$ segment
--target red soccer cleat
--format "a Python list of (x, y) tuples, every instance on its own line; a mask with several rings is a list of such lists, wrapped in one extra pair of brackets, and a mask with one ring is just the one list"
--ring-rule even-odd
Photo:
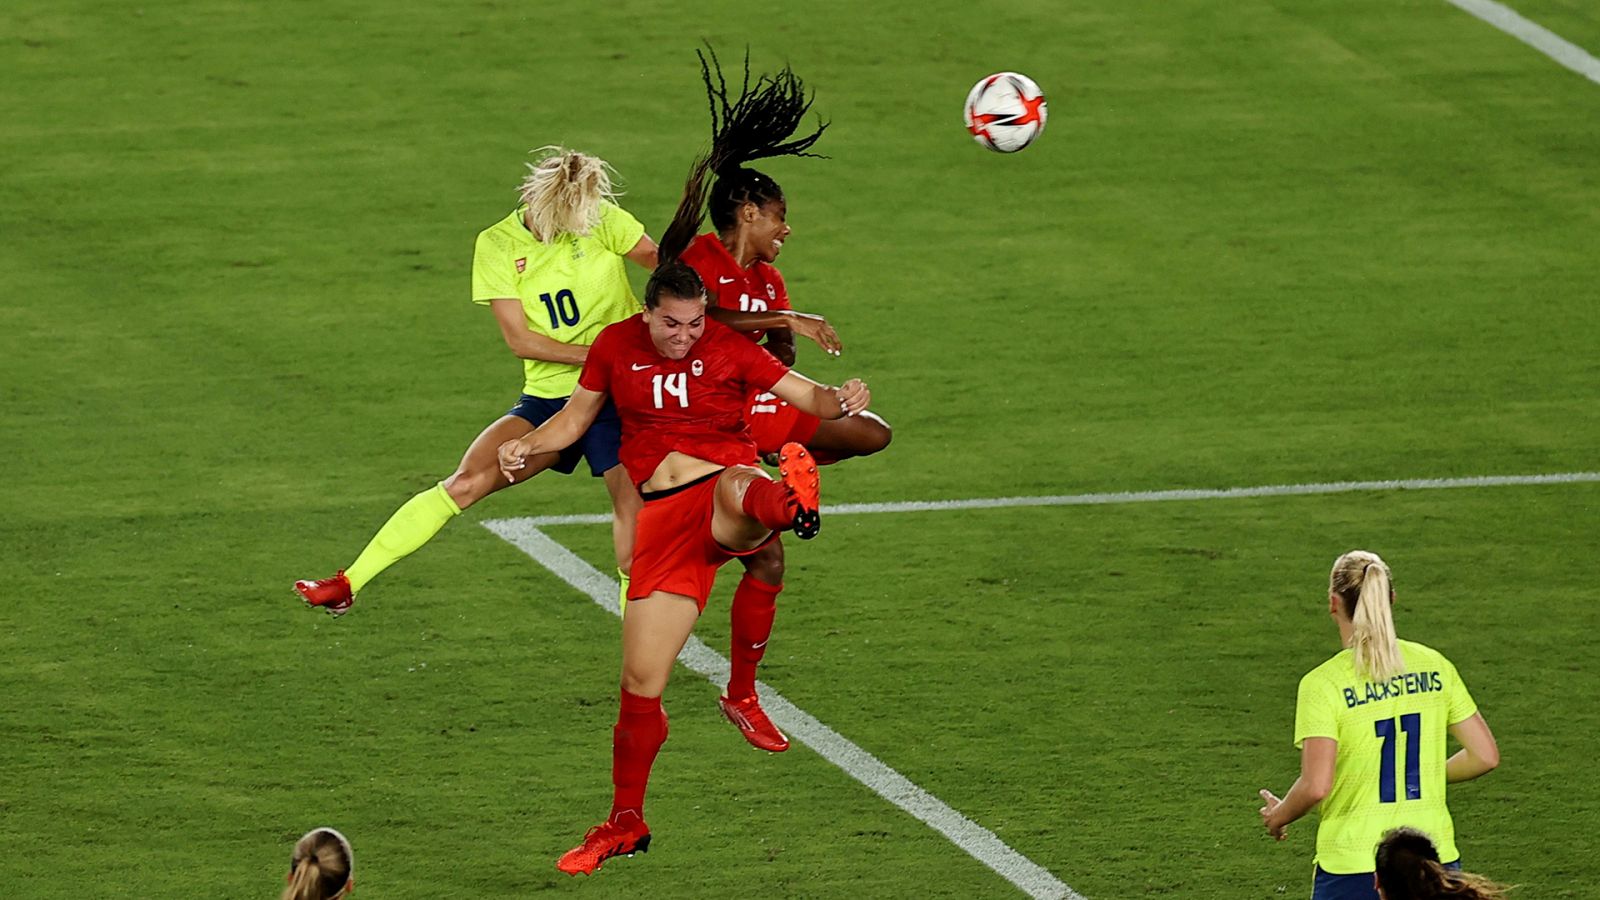
[(591, 874), (600, 868), (606, 860), (619, 855), (631, 855), (636, 852), (647, 852), (651, 839), (651, 834), (646, 824), (636, 813), (624, 812), (619, 817), (630, 821), (625, 824), (610, 819), (591, 829), (586, 833), (583, 843), (562, 855), (557, 863), (557, 869), (570, 875)]
[(789, 746), (789, 740), (771, 721), (760, 705), (758, 697), (753, 694), (736, 702), (725, 696), (719, 696), (718, 704), (724, 716), (739, 729), (747, 741), (756, 748), (775, 753), (785, 751)]
[(342, 569), (332, 577), (315, 580), (300, 580), (295, 582), (294, 589), (309, 606), (322, 608), (333, 616), (340, 616), (349, 610), (353, 603), (354, 599), (350, 584)]
[(792, 529), (798, 539), (807, 540), (815, 537), (820, 530), (820, 477), (815, 461), (803, 445), (795, 442), (783, 444), (779, 454), (779, 470), (784, 484), (788, 487), (796, 505)]

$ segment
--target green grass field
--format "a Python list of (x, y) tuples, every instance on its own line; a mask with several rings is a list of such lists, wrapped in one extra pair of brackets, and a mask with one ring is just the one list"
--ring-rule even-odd
[[(827, 471), (828, 501), (876, 502), (1600, 470), (1600, 87), (1443, 1), (1149, 2), (733, 5), (289, 2), (14, 2), (0, 9), (0, 539), (0, 884), (11, 897), (275, 897), (295, 837), (331, 823), (355, 840), (364, 898), (507, 897), (554, 890), (614, 897), (1011, 897), (1013, 886), (801, 745), (777, 757), (751, 751), (716, 713), (713, 685), (681, 669), (666, 698), (674, 723), (651, 784), (652, 852), (573, 881), (552, 865), (606, 811), (618, 651), (615, 620), (475, 521), (605, 509), (598, 481), (550, 476), (484, 501), (365, 591), (353, 614), (334, 622), (295, 603), (290, 582), (345, 566), (397, 504), (450, 471), (473, 435), (514, 401), (521, 376), (488, 314), (467, 302), (472, 237), (509, 211), (528, 149), (558, 141), (606, 156), (627, 179), (626, 205), (659, 237), (707, 127), (694, 49), (702, 39), (763, 69), (791, 62), (833, 124), (818, 149), (832, 158), (774, 162), (795, 231), (780, 261), (798, 307), (828, 314), (847, 342), (840, 361), (802, 348), (799, 370), (828, 381), (862, 375), (897, 436), (889, 452)], [(765, 682), (1089, 898), (1309, 896), (1314, 820), (1278, 846), (1260, 833), (1257, 788), (1286, 789), (1299, 765), (1291, 740), (1296, 680), (1338, 647), (1323, 604), (1328, 565), (1356, 545), (1383, 553), (1397, 573), (1399, 630), (1453, 657), (1502, 744), (1503, 768), (1450, 794), (1466, 865), (1521, 886), (1519, 900), (1600, 897), (1588, 860), (1600, 852), (1596, 640), (1600, 483), (832, 517), (820, 541), (794, 547)], [(1050, 94), (1051, 125), (1035, 147), (1008, 158), (981, 151), (960, 128), (960, 103), (976, 78), (1004, 68), (1027, 72)], [(1593, 52), (1600, 51), (1600, 10), (1568, 0), (1514, 0), (1512, 5)], [(606, 527), (558, 526), (547, 532), (605, 570)], [(725, 649), (727, 576), (698, 633)]]

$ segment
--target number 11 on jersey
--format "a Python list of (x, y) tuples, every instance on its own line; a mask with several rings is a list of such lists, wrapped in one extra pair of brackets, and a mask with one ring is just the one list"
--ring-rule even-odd
[[(1405, 735), (1404, 778), (1405, 798), (1409, 800), (1421, 799), (1420, 752), (1422, 733), (1419, 712), (1399, 716), (1399, 731)], [(1374, 724), (1375, 736), (1383, 740), (1380, 770), (1379, 799), (1381, 803), (1392, 803), (1397, 801), (1396, 786), (1397, 741), (1399, 737), (1396, 727), (1396, 719), (1377, 720)]]
[(658, 409), (664, 409), (664, 394), (678, 399), (680, 408), (686, 408), (689, 404), (687, 390), (686, 373), (679, 373), (655, 374), (652, 380), (653, 386), (654, 406)]

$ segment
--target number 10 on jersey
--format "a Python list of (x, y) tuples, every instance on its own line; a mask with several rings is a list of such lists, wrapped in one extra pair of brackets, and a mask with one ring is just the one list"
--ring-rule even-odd
[(687, 377), (686, 373), (679, 373), (655, 374), (652, 379), (653, 387), (654, 406), (658, 409), (665, 409), (664, 396), (677, 397), (679, 408), (686, 408), (689, 404), (686, 381)]

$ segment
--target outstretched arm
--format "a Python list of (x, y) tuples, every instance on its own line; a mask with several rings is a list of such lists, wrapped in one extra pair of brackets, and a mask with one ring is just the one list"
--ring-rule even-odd
[(641, 236), (637, 243), (625, 254), (626, 258), (648, 270), (654, 270), (659, 263), (657, 244), (646, 234)]
[(506, 343), (515, 355), (523, 359), (532, 359), (580, 366), (585, 362), (589, 347), (581, 344), (567, 344), (529, 329), (520, 299), (503, 298), (489, 301)]
[(1450, 734), (1462, 745), (1462, 749), (1447, 760), (1446, 769), (1447, 783), (1454, 783), (1474, 779), (1498, 767), (1500, 759), (1497, 743), (1481, 713), (1448, 727)]
[(787, 330), (813, 341), (827, 353), (836, 356), (842, 354), (842, 346), (836, 332), (823, 316), (790, 310), (773, 310), (754, 312), (731, 310), (713, 305), (708, 309), (709, 316), (738, 331), (769, 330)]
[(1263, 825), (1274, 840), (1284, 840), (1286, 827), (1306, 814), (1326, 797), (1332, 787), (1337, 751), (1337, 740), (1325, 737), (1309, 737), (1302, 742), (1302, 771), (1290, 790), (1281, 800), (1265, 789), (1259, 792), (1265, 804), (1260, 810)]
[(505, 442), (498, 448), (499, 466), (509, 481), (515, 482), (517, 472), (524, 467), (526, 457), (538, 454), (564, 450), (584, 434), (593, 423), (604, 403), (607, 395), (577, 386), (565, 405), (537, 428), (523, 437)]
[(852, 416), (866, 408), (870, 401), (870, 392), (865, 383), (857, 379), (852, 379), (837, 387), (823, 385), (791, 370), (771, 388), (772, 392), (798, 409), (825, 419), (836, 419), (846, 416)]

